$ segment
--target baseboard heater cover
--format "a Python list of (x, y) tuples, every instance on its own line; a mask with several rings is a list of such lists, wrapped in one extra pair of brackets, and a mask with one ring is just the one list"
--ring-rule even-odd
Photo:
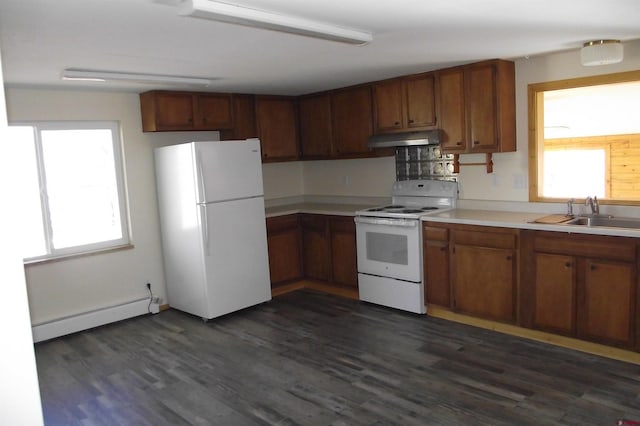
[(145, 298), (108, 307), (99, 309), (88, 312), (42, 323), (38, 324), (32, 326), (33, 341), (38, 342), (43, 341), (92, 328), (126, 319), (146, 314), (148, 313), (149, 299)]

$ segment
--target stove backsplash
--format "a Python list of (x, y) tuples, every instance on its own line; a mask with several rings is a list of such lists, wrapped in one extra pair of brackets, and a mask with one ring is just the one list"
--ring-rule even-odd
[(443, 154), (440, 149), (439, 145), (422, 145), (416, 146), (396, 147), (395, 155), (396, 163), (396, 181), (423, 179), (450, 180), (457, 181), (458, 174), (453, 173), (453, 154)]

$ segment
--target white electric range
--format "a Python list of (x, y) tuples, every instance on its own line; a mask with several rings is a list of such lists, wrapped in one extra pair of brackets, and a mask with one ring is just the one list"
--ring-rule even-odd
[(356, 212), (357, 259), (359, 294), (360, 300), (421, 314), (425, 314), (422, 245), (420, 217), (456, 207), (458, 188), (457, 182), (442, 180), (408, 180), (395, 182), (392, 188), (392, 201), (390, 205), (366, 209)]

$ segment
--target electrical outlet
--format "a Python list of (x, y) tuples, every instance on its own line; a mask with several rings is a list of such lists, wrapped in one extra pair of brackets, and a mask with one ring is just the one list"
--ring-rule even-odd
[(526, 179), (524, 175), (520, 173), (516, 173), (512, 175), (513, 181), (512, 188), (515, 189), (526, 189), (527, 184), (526, 183)]

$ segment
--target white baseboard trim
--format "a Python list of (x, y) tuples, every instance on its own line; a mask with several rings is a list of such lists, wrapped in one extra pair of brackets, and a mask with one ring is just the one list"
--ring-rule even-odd
[(33, 341), (38, 342), (85, 330), (110, 323), (130, 318), (148, 313), (149, 298), (145, 298), (137, 300), (72, 316), (50, 321), (32, 326)]

